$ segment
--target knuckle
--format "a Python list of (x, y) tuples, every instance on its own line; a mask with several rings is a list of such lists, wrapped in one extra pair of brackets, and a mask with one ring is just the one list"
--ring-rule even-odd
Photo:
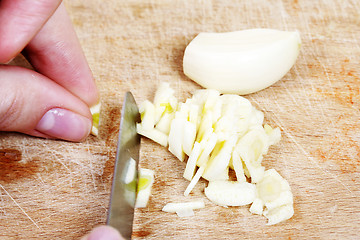
[(8, 92), (4, 94), (2, 94), (0, 101), (0, 130), (5, 131), (12, 131), (17, 129), (13, 129), (14, 125), (19, 117), (22, 103), (19, 98), (17, 93), (16, 92)]

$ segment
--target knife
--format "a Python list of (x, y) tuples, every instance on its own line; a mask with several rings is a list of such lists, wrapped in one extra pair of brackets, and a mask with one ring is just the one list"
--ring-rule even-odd
[(117, 229), (125, 239), (131, 239), (134, 214), (134, 208), (136, 199), (137, 185), (137, 174), (139, 158), (140, 142), (140, 137), (136, 130), (136, 123), (140, 121), (139, 109), (131, 92), (126, 92), (121, 114), (121, 119), (117, 146), (117, 150), (114, 171), (110, 201), (107, 222), (107, 224)]

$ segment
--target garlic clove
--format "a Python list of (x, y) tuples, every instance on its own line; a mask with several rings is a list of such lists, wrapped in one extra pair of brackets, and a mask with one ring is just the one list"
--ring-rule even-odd
[(272, 29), (251, 29), (241, 31), (218, 33), (199, 33), (189, 44), (185, 50), (183, 61), (183, 70), (186, 76), (193, 80), (205, 88), (214, 89), (224, 93), (249, 94), (263, 89), (271, 85), (282, 78), (290, 69), (294, 64), (299, 54), (301, 42), (300, 36), (298, 32), (281, 31)]

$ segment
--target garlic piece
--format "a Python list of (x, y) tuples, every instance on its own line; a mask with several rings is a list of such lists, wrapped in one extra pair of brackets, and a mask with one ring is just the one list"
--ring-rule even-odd
[(149, 169), (140, 168), (139, 171), (138, 183), (137, 188), (137, 195), (136, 199), (135, 208), (145, 208), (147, 205), (151, 194), (152, 186), (154, 182), (154, 171)]
[(222, 206), (241, 206), (251, 204), (254, 200), (256, 196), (256, 185), (247, 182), (227, 181), (210, 181), (208, 186), (205, 190), (205, 194), (207, 198), (216, 204)]
[(240, 139), (235, 148), (238, 153), (245, 164), (246, 168), (249, 174), (251, 178), (251, 183), (256, 183), (260, 181), (263, 177), (265, 169), (261, 164), (263, 157), (263, 155), (267, 153), (269, 145), (268, 142), (268, 137), (263, 128), (261, 127), (255, 127), (252, 129)]
[(200, 200), (198, 201), (187, 202), (179, 203), (168, 203), (163, 207), (162, 211), (172, 213), (179, 213), (184, 212), (189, 210), (200, 209), (205, 207), (205, 205), (204, 201)]
[(91, 134), (95, 136), (98, 136), (98, 131), (100, 123), (100, 115), (101, 103), (99, 103), (90, 108), (90, 113), (91, 111), (93, 121), (92, 125)]
[(139, 107), (139, 111), (141, 116), (141, 124), (143, 129), (146, 130), (153, 129), (155, 124), (155, 108), (154, 104), (147, 100), (145, 100), (145, 101), (141, 103)]
[[(228, 168), (232, 153), (232, 152), (237, 140), (237, 136), (233, 135), (229, 140), (217, 143), (214, 148), (207, 163), (207, 166), (202, 177), (210, 181), (218, 180), (223, 179), (224, 181), (224, 175), (226, 180), (228, 177)], [(225, 172), (226, 174), (223, 173)]]
[[(266, 208), (263, 213), (264, 216), (268, 218), (268, 225), (272, 225), (288, 219), (292, 217), (294, 213), (293, 206), (293, 196), (289, 185), (287, 181), (274, 169), (270, 169), (265, 171), (263, 179), (256, 184), (257, 190), (258, 200), (255, 201), (260, 201), (264, 204)], [(253, 211), (255, 211), (259, 207), (254, 206)]]
[(196, 162), (201, 152), (201, 147), (200, 143), (196, 142), (195, 143), (191, 153), (187, 161), (186, 167), (184, 173), (183, 172), (183, 177), (188, 180), (191, 181), (194, 175), (196, 167)]
[(250, 29), (241, 31), (218, 33), (199, 33), (189, 44), (185, 50), (183, 61), (183, 70), (186, 76), (193, 80), (205, 88), (214, 89), (224, 93), (249, 94), (263, 89), (271, 85), (282, 78), (291, 68), (295, 62), (300, 50), (301, 40), (298, 32), (281, 31), (272, 29)]
[(177, 105), (177, 100), (174, 96), (175, 91), (171, 88), (169, 83), (165, 82), (161, 82), (155, 94), (154, 101), (155, 110), (155, 114), (154, 118), (156, 123), (158, 122), (164, 113), (169, 112), (167, 113), (176, 111)]
[(168, 145), (168, 136), (155, 128), (148, 129), (144, 129), (142, 124), (137, 124), (137, 130), (138, 134), (142, 135), (156, 142), (165, 147), (169, 146)]

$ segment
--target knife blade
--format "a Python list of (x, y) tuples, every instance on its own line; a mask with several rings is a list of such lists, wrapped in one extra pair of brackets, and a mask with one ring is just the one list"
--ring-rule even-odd
[(140, 121), (139, 109), (131, 92), (126, 92), (121, 114), (121, 119), (118, 139), (112, 186), (107, 223), (109, 225), (117, 229), (125, 239), (131, 239), (132, 229), (134, 214), (134, 208), (136, 199), (137, 185), (137, 174), (139, 158), (140, 142), (140, 137), (136, 130), (136, 123)]

